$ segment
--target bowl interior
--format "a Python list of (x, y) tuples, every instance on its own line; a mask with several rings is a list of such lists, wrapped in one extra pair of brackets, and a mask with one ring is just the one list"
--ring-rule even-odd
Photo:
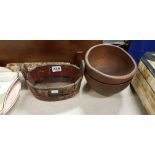
[(102, 46), (98, 46), (92, 49), (88, 56), (88, 60), (90, 65), (101, 72), (108, 75), (115, 76), (121, 76), (126, 75), (133, 71), (133, 70), (135, 67), (135, 65), (131, 57), (121, 49), (117, 47), (113, 46), (104, 45)]
[[(79, 78), (81, 74), (80, 73), (80, 69), (74, 66), (70, 65), (53, 65), (54, 66), (49, 65), (51, 66), (37, 67), (37, 68), (33, 70), (28, 73), (28, 81), (32, 83), (33, 85), (43, 89), (52, 88), (60, 88), (69, 84), (73, 83)], [(59, 66), (59, 71), (53, 71), (52, 69), (53, 67), (57, 67)]]

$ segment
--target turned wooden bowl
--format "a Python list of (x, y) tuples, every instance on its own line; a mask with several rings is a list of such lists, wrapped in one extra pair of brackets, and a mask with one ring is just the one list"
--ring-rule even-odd
[(85, 74), (85, 75), (88, 85), (94, 90), (98, 93), (105, 96), (110, 96), (116, 93), (118, 93), (127, 87), (130, 83), (130, 81), (124, 82), (126, 83), (116, 84), (108, 84), (100, 82), (90, 76), (86, 73)]
[(101, 82), (108, 84), (118, 84), (126, 82), (131, 80), (135, 73), (137, 68), (136, 62), (134, 60), (125, 50), (119, 47), (112, 45), (108, 45), (100, 44), (90, 48), (87, 52), (85, 56), (86, 70), (89, 75), (98, 81)]
[(81, 81), (83, 76), (84, 68), (84, 61), (82, 61), (81, 66), (82, 67), (78, 67), (74, 65), (70, 64), (63, 63), (59, 63), (51, 65), (48, 65), (37, 67), (29, 72), (27, 68), (26, 69), (26, 65), (22, 65), (21, 70), (29, 88), (36, 98), (47, 101), (53, 101), (66, 99), (71, 97), (78, 93), (79, 89), (80, 89)]

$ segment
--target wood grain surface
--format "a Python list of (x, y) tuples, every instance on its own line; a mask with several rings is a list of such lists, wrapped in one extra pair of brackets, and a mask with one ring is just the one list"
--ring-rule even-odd
[(31, 62), (41, 62), (45, 61), (54, 62), (65, 62), (76, 63), (75, 53), (79, 51), (83, 51), (85, 52), (92, 46), (102, 43), (102, 41), (100, 40), (1, 40), (0, 43), (0, 66), (4, 66), (8, 63), (12, 63)]
[(151, 72), (150, 71), (145, 65), (141, 60), (138, 66), (139, 71), (140, 71), (144, 78), (153, 90), (155, 93), (155, 78)]
[(155, 113), (155, 94), (153, 90), (147, 82), (146, 80), (139, 70), (138, 70), (132, 81), (132, 85), (133, 87), (140, 99), (142, 104), (148, 113), (149, 114), (150, 114), (154, 115)]

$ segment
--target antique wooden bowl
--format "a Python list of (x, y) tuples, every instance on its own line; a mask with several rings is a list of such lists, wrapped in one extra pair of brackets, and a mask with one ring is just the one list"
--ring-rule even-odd
[(52, 101), (60, 100), (69, 98), (73, 96), (78, 93), (83, 75), (84, 69), (84, 61), (82, 61), (81, 66), (80, 68), (74, 65), (65, 63), (58, 63), (56, 64), (43, 66), (37, 67), (29, 72), (27, 68), (26, 69), (26, 65), (22, 65), (21, 70), (24, 76), (28, 86), (30, 90), (31, 90), (35, 97), (41, 100)]
[(129, 85), (130, 81), (124, 83), (118, 84), (108, 84), (100, 82), (90, 76), (86, 73), (85, 74), (85, 75), (88, 85), (94, 90), (100, 94), (105, 96), (109, 96), (119, 92), (123, 90), (124, 89)]
[(94, 46), (88, 50), (85, 56), (86, 70), (89, 75), (100, 82), (102, 82), (108, 84), (118, 84), (126, 82), (131, 80), (136, 71), (137, 67), (137, 66), (133, 58), (123, 49), (119, 47), (112, 45), (108, 45), (101, 44)]

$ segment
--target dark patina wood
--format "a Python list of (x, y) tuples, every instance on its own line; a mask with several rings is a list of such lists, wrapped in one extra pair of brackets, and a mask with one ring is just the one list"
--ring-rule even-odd
[[(21, 68), (21, 70), (29, 88), (35, 97), (41, 100), (50, 101), (54, 101), (66, 99), (72, 97), (78, 93), (80, 88), (81, 83), (84, 71), (84, 61), (81, 61), (81, 66), (80, 68), (74, 65), (65, 63), (60, 63), (37, 67), (29, 72), (25, 64)], [(53, 71), (53, 67), (58, 67), (61, 69), (57, 71)]]
[(1, 40), (0, 43), (0, 65), (4, 67), (7, 63), (11, 63), (30, 62), (42, 62), (46, 61), (53, 62), (65, 62), (76, 63), (76, 59), (75, 55), (77, 51), (82, 51), (86, 52), (91, 46), (102, 43), (102, 41), (100, 40)]

